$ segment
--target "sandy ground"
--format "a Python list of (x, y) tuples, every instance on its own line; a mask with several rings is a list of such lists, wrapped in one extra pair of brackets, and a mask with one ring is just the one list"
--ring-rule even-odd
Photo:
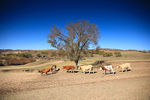
[(46, 75), (41, 76), (40, 73), (34, 72), (31, 73), (27, 72), (0, 72), (0, 99), (5, 100), (150, 100), (150, 62), (133, 62), (135, 63), (131, 63), (133, 70), (128, 72), (118, 72), (120, 71), (115, 68), (115, 69), (117, 73), (114, 75), (112, 74), (104, 75), (103, 72), (98, 71), (95, 69), (98, 72), (94, 74), (84, 74), (80, 72), (76, 73), (66, 73), (65, 71), (61, 70), (55, 74), (50, 74), (46, 76)]

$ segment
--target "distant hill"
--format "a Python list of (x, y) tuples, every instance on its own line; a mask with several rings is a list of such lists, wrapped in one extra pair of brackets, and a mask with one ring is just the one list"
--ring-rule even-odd
[[(14, 51), (18, 52), (16, 51), (21, 52), (25, 52), (38, 51), (58, 51), (54, 49), (42, 50), (22, 50), (16, 49), (18, 50), (8, 49), (0, 49), (0, 52), (5, 52)], [(111, 51), (144, 51), (146, 50), (142, 50), (130, 49), (127, 50), (117, 49), (105, 48), (101, 48), (98, 50)], [(96, 49), (92, 49), (90, 50), (94, 50)], [(148, 49), (148, 51), (149, 51), (149, 50)]]

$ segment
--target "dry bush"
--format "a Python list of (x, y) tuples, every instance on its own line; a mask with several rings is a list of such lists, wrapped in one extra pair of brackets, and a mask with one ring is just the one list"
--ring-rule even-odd
[(1, 59), (0, 62), (0, 66), (11, 65), (21, 65), (26, 64), (32, 62), (34, 62), (36, 60), (32, 58), (16, 57), (5, 57), (5, 59)]
[(100, 66), (104, 63), (106, 62), (103, 60), (97, 60), (99, 61), (95, 61), (92, 65), (96, 66)]
[(110, 52), (105, 52), (103, 55), (103, 57), (109, 57), (114, 55)]
[(120, 52), (114, 52), (115, 56), (117, 57), (121, 57), (122, 56)]
[(32, 54), (24, 53), (18, 53), (17, 56), (19, 57), (32, 58)]
[(0, 66), (5, 66), (6, 65), (6, 61), (4, 60), (0, 60)]

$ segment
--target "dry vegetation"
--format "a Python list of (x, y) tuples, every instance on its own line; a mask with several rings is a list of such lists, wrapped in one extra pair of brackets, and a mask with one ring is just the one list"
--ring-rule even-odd
[[(56, 64), (60, 68), (65, 65), (75, 65), (75, 63), (70, 61), (67, 59), (62, 59), (57, 56), (50, 60), (48, 59), (42, 59), (36, 58), (38, 61), (30, 63), (24, 65), (20, 65), (6, 66), (0, 67), (0, 96), (2, 100), (26, 100), (28, 99), (33, 100), (37, 99), (46, 100), (88, 100), (141, 100), (149, 100), (150, 96), (150, 72), (149, 74), (150, 68), (150, 53), (146, 52), (132, 51), (120, 51), (122, 56), (120, 57), (112, 56), (108, 57), (104, 57), (104, 56), (93, 52), (93, 56), (86, 56), (80, 60), (79, 65), (88, 64), (92, 64), (96, 61), (103, 60), (107, 63), (111, 63), (114, 67), (114, 70), (118, 73), (114, 75), (110, 74), (111, 75), (104, 75), (101, 71), (96, 68), (98, 66), (95, 66), (95, 74), (84, 74), (80, 72), (76, 73), (68, 73), (63, 70), (61, 70), (55, 74), (51, 74), (42, 76), (38, 72), (37, 70), (42, 69), (51, 65), (52, 64)], [(133, 71), (120, 73), (116, 66), (117, 65), (126, 62), (130, 62), (133, 69)], [(44, 51), (31, 51), (27, 53), (32, 53), (33, 59), (38, 54), (43, 54)], [(109, 50), (105, 50), (105, 52), (111, 52), (113, 53), (117, 51)], [(24, 73), (23, 70), (29, 71)], [(49, 52), (47, 56), (51, 53)]]

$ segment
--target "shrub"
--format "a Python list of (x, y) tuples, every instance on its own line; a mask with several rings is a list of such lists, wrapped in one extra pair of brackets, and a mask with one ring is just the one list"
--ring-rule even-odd
[(41, 57), (41, 54), (39, 54), (35, 55), (39, 58)]
[(47, 55), (49, 53), (45, 51), (44, 51), (40, 53)]
[(28, 63), (33, 62), (36, 60), (32, 58), (16, 57), (5, 57), (5, 58), (0, 60), (0, 66), (13, 65), (20, 65), (27, 64)]
[(100, 46), (96, 47), (96, 49), (94, 53), (97, 54), (99, 54), (100, 47), (98, 47)]
[(52, 57), (56, 57), (57, 55), (56, 51), (52, 51), (54, 52), (51, 52), (50, 56)]
[(6, 60), (0, 60), (0, 66), (4, 66), (7, 65)]
[(99, 51), (99, 55), (103, 55), (105, 52), (103, 51)]
[(120, 52), (114, 52), (115, 56), (117, 57), (121, 57), (122, 56)]
[(103, 57), (109, 57), (114, 55), (110, 52), (105, 52), (103, 55)]
[(19, 57), (32, 58), (32, 55), (27, 53), (18, 53), (17, 56)]
[(92, 65), (100, 65), (104, 63), (104, 60), (97, 60), (99, 61), (95, 61)]
[(56, 56), (61, 57), (65, 57), (67, 53), (65, 52), (67, 51), (62, 50), (58, 50), (58, 52), (56, 52)]
[(93, 57), (93, 55), (94, 57), (93, 52), (89, 52), (89, 57)]
[(13, 54), (6, 54), (6, 56), (16, 56)]
[(28, 58), (9, 58), (11, 59), (7, 60), (8, 65), (21, 65), (29, 63), (35, 61), (34, 59)]

